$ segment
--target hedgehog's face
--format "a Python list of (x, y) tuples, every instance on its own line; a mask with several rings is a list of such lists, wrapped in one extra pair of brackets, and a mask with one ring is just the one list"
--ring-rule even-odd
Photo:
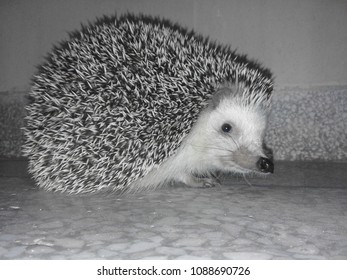
[(272, 155), (269, 155), (268, 149), (264, 148), (264, 136), (267, 120), (267, 115), (265, 111), (258, 107), (253, 107), (241, 105), (231, 98), (224, 98), (211, 110), (207, 123), (208, 129), (213, 135), (206, 139), (207, 155), (214, 167), (213, 168), (227, 172), (247, 173), (252, 172), (273, 173), (274, 168), (272, 160)]

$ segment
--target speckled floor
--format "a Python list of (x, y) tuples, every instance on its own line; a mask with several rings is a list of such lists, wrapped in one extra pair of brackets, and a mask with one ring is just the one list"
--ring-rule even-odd
[(207, 259), (347, 259), (347, 163), (277, 162), (274, 176), (266, 178), (250, 179), (248, 183), (242, 178), (225, 180), (222, 188), (194, 189), (179, 186), (126, 197), (117, 197), (111, 194), (100, 194), (85, 196), (71, 196), (37, 190), (31, 181), (25, 178), (0, 177), (0, 259), (194, 259), (198, 258)]

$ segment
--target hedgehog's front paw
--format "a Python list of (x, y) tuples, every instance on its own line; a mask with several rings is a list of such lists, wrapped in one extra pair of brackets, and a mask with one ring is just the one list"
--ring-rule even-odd
[(221, 185), (221, 183), (218, 178), (212, 177), (202, 177), (190, 176), (186, 178), (185, 177), (184, 183), (189, 186), (191, 187), (198, 188), (203, 188), (220, 187)]
[(203, 187), (207, 188), (216, 187), (220, 187), (221, 185), (221, 183), (219, 179), (215, 178), (203, 178), (201, 179), (203, 183)]

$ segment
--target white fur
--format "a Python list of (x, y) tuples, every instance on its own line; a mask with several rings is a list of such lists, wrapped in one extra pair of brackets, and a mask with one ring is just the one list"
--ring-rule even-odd
[[(182, 182), (188, 185), (198, 186), (200, 182), (196, 181), (196, 174), (209, 177), (211, 173), (217, 171), (239, 173), (244, 173), (256, 171), (256, 161), (260, 156), (264, 156), (262, 145), (267, 118), (266, 113), (260, 106), (246, 106), (241, 104), (232, 98), (224, 98), (216, 108), (210, 106), (203, 111), (190, 133), (186, 136), (176, 154), (168, 159), (159, 167), (151, 171), (142, 179), (133, 183), (130, 189), (134, 189), (153, 188), (172, 181)], [(228, 123), (232, 125), (232, 131), (228, 133), (223, 132), (221, 128), (224, 123)]]

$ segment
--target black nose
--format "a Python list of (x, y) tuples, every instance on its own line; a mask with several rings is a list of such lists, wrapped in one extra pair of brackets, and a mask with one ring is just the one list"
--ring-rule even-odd
[(268, 158), (260, 157), (258, 161), (257, 162), (257, 167), (260, 172), (267, 173), (273, 173), (274, 171), (274, 166), (273, 162), (269, 159)]

